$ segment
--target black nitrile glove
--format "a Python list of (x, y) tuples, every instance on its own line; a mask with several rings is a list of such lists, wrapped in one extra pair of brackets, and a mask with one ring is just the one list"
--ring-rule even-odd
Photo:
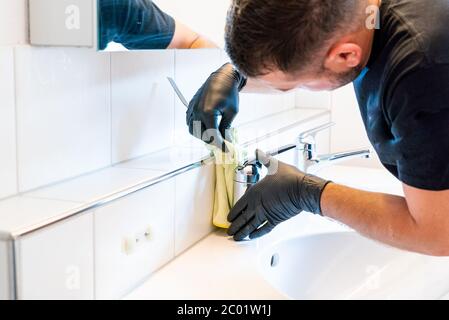
[[(186, 120), (190, 134), (225, 151), (224, 137), (226, 140), (226, 130), (230, 129), (232, 122), (237, 114), (239, 109), (239, 91), (246, 85), (246, 79), (229, 63), (224, 65), (211, 75), (195, 95), (189, 104), (186, 116)], [(218, 124), (220, 115), (222, 121)]]
[(321, 215), (321, 209), (320, 205), (321, 195), (324, 189), (329, 182), (315, 176), (306, 174), (294, 167), (281, 162), (274, 158), (270, 157), (258, 150), (256, 151), (259, 161), (268, 168), (268, 175), (258, 183), (248, 189), (245, 194), (236, 204), (230, 212), (228, 216), (228, 221), (232, 223), (228, 230), (228, 234), (234, 237), (234, 240), (241, 241), (248, 237), (251, 239), (256, 239), (268, 233), (279, 224), (295, 216), (301, 212), (305, 211)]

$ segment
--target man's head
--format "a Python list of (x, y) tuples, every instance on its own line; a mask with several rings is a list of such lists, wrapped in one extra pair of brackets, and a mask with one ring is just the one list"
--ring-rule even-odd
[(303, 87), (313, 90), (331, 90), (342, 86), (352, 81), (357, 77), (368, 62), (372, 44), (373, 31), (366, 27), (366, 9), (369, 4), (378, 4), (377, 0), (234, 0), (228, 15), (226, 35), (226, 50), (237, 68), (247, 76), (258, 79), (270, 86), (282, 90), (288, 90), (298, 87)]

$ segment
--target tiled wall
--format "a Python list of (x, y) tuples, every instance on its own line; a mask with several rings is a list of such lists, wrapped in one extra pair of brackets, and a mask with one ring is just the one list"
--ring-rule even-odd
[(167, 147), (173, 143), (174, 115), (174, 95), (166, 76), (174, 77), (174, 51), (146, 51), (144, 52), (116, 52), (111, 54), (111, 76), (112, 148), (112, 162), (116, 163)]
[[(74, 48), (39, 48), (26, 45), (7, 45), (0, 46), (0, 87), (1, 93), (0, 116), (0, 146), (2, 153), (0, 160), (0, 198), (8, 197), (18, 192), (24, 192), (89, 172), (177, 144), (188, 145), (201, 145), (189, 136), (185, 122), (185, 108), (175, 97), (166, 77), (174, 77), (189, 100), (211, 72), (227, 61), (221, 50), (193, 50), (122, 52), (96, 52), (88, 49)], [(253, 119), (294, 107), (294, 94), (273, 96), (242, 95), (241, 112), (236, 123), (244, 123)]]
[[(155, 151), (174, 144), (196, 146), (202, 144), (189, 136), (185, 122), (185, 108), (176, 98), (166, 79), (167, 76), (173, 76), (189, 101), (210, 73), (229, 60), (221, 50), (189, 50), (98, 53), (88, 49), (72, 48), (36, 48), (27, 45), (26, 0), (0, 0), (0, 151), (0, 198), (31, 190)], [(332, 108), (337, 127), (333, 129), (332, 146), (333, 151), (368, 145), (349, 87), (331, 94), (300, 91), (296, 94), (274, 95), (241, 94), (240, 114), (235, 121), (236, 125), (296, 106), (312, 108)]]
[[(359, 109), (358, 103), (356, 99), (354, 89), (352, 84), (351, 84), (332, 92), (332, 121), (337, 124), (331, 129), (331, 151), (336, 152), (362, 148), (371, 147), (371, 143), (368, 139), (363, 123)], [(358, 159), (352, 160), (346, 163), (347, 165), (351, 165), (376, 168), (382, 167), (377, 156), (374, 152), (371, 159)]]
[[(221, 50), (191, 51), (157, 51), (98, 53), (87, 49), (69, 48), (33, 48), (28, 46), (4, 47), (0, 49), (2, 103), (0, 107), (0, 142), (2, 153), (0, 170), (2, 177), (0, 187), (0, 198), (16, 193), (17, 188), (21, 192), (30, 190), (152, 152), (186, 140), (190, 141), (185, 122), (185, 107), (177, 101), (166, 77), (175, 76), (181, 88), (189, 99), (210, 73), (223, 63)], [(253, 118), (285, 109), (287, 97), (281, 96), (265, 99), (250, 96), (242, 99), (242, 113), (238, 120), (244, 122)]]
[(15, 52), (17, 130), (18, 166), (19, 190), (24, 191), (110, 165), (111, 125), (110, 96), (110, 58), (108, 54), (98, 53), (85, 49), (60, 49), (17, 47)]
[[(228, 60), (220, 50), (194, 50), (97, 53), (89, 49), (67, 48), (35, 48), (24, 45), (0, 46), (0, 87), (1, 93), (0, 116), (0, 146), (2, 153), (0, 160), (0, 198), (5, 197), (69, 178), (177, 144), (201, 145), (189, 136), (185, 122), (185, 107), (178, 101), (167, 81), (166, 76), (174, 77), (189, 100), (211, 72)], [(359, 114), (351, 86), (349, 86), (332, 93), (314, 93), (299, 91), (294, 99), (294, 94), (268, 96), (264, 95), (242, 94), (240, 113), (235, 123), (239, 124), (296, 106), (311, 108), (332, 108), (333, 120), (338, 124), (332, 131), (332, 151), (340, 151), (369, 145)], [(363, 160), (355, 163), (361, 165), (378, 166), (377, 160), (369, 162)]]
[[(211, 72), (228, 60), (221, 50), (197, 50), (122, 52), (109, 53), (77, 48), (38, 48), (28, 46), (27, 0), (0, 0), (0, 199), (67, 179), (177, 144), (197, 146), (202, 144), (189, 136), (185, 122), (185, 107), (176, 99), (166, 77), (174, 77), (189, 100)], [(243, 123), (255, 118), (294, 107), (294, 93), (286, 96), (260, 97), (253, 95), (242, 95), (241, 112), (235, 123)]]
[(16, 149), (15, 109), (14, 70), (13, 66), (14, 60), (13, 49), (6, 47), (0, 47), (0, 134), (0, 190), (0, 197), (13, 194), (17, 191)]
[(299, 89), (296, 93), (296, 100), (295, 104), (300, 107), (305, 108), (318, 108), (331, 109), (332, 105), (332, 93), (328, 92), (322, 92), (310, 91)]

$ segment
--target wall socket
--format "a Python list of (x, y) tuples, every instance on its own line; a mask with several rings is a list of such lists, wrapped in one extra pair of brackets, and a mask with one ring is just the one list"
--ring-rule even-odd
[(139, 250), (145, 243), (147, 243), (153, 239), (153, 235), (152, 232), (151, 227), (146, 227), (145, 230), (138, 232), (135, 234), (131, 236), (125, 236), (122, 241), (122, 252), (128, 256)]

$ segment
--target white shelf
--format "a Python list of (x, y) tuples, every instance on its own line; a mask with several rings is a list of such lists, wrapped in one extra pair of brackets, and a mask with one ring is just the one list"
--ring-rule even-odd
[(155, 153), (116, 165), (117, 168), (149, 169), (154, 170), (162, 170), (167, 172), (186, 167), (193, 164), (209, 158), (210, 157), (210, 153), (206, 147), (200, 148), (176, 147), (171, 147)]
[[(13, 236), (20, 236), (22, 232), (30, 232), (36, 229), (77, 214), (124, 196), (130, 193), (165, 180), (201, 165), (202, 161), (210, 158), (210, 151), (204, 147), (192, 147), (184, 146), (175, 146), (101, 170), (52, 185), (35, 190), (28, 193), (0, 201), (0, 238), (7, 238)], [(291, 109), (244, 124), (238, 127), (240, 143), (249, 145), (255, 141), (261, 141), (295, 128), (329, 114), (325, 109)]]
[(47, 187), (28, 193), (27, 196), (38, 198), (53, 199), (67, 201), (75, 201), (84, 204), (94, 202), (108, 195), (124, 191), (129, 188), (154, 178), (163, 175), (167, 171), (143, 170), (129, 169), (125, 168), (111, 167), (89, 174)]
[(5, 239), (20, 230), (34, 226), (43, 223), (49, 219), (55, 219), (67, 212), (73, 210), (81, 206), (81, 203), (44, 199), (40, 199), (29, 197), (17, 196), (12, 198), (7, 199), (0, 202), (0, 237)]

